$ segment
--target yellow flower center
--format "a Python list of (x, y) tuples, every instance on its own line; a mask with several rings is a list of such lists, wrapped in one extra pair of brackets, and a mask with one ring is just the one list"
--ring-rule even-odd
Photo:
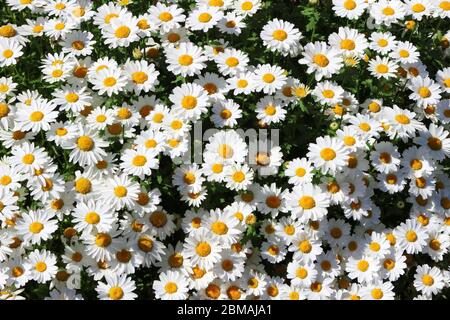
[(132, 81), (137, 84), (141, 84), (145, 83), (148, 79), (148, 75), (145, 72), (139, 71), (132, 73)]
[(141, 155), (138, 155), (133, 158), (132, 162), (134, 166), (141, 167), (145, 165), (147, 161), (147, 159), (146, 157)]
[(205, 23), (209, 22), (212, 18), (211, 14), (207, 13), (201, 13), (198, 17), (198, 21), (202, 23)]
[(109, 297), (113, 300), (119, 300), (123, 298), (124, 294), (123, 289), (117, 286), (115, 286), (109, 289)]
[(40, 111), (35, 111), (31, 113), (30, 118), (29, 116), (30, 121), (34, 122), (38, 122), (42, 120), (44, 116), (44, 114)]
[(68, 93), (65, 98), (67, 102), (72, 103), (76, 102), (80, 99), (79, 98), (78, 94), (74, 93)]
[(220, 113), (221, 118), (225, 119), (229, 119), (232, 115), (231, 111), (227, 109), (223, 109)]
[(425, 6), (419, 3), (417, 3), (412, 6), (412, 10), (417, 13), (423, 12), (426, 9)]
[(126, 38), (130, 35), (131, 31), (132, 30), (128, 27), (124, 25), (119, 27), (115, 30), (115, 36), (118, 38), (122, 38), (120, 39)]
[(172, 294), (176, 292), (177, 292), (178, 288), (177, 284), (173, 282), (169, 282), (164, 286), (164, 290), (169, 294)]
[(398, 123), (402, 124), (406, 124), (405, 125), (410, 123), (410, 121), (409, 117), (403, 114), (399, 114), (395, 116), (395, 119)]
[(105, 233), (99, 233), (96, 235), (95, 242), (98, 247), (103, 247), (101, 248), (107, 247), (111, 244), (112, 240), (110, 235)]
[(3, 57), (7, 59), (12, 57), (14, 53), (12, 50), (8, 49), (7, 49), (3, 51)]
[(34, 155), (32, 154), (27, 154), (23, 156), (22, 161), (25, 164), (29, 165), (33, 163), (35, 159)]
[(335, 95), (334, 91), (332, 90), (327, 89), (322, 91), (322, 95), (326, 98), (330, 99), (334, 97)]
[(336, 158), (336, 153), (333, 149), (329, 148), (325, 148), (321, 150), (320, 155), (321, 158), (326, 161), (330, 161)]
[(363, 272), (366, 272), (368, 270), (369, 266), (369, 265), (368, 261), (364, 260), (360, 260), (357, 264), (358, 271), (359, 270)]
[(237, 81), (237, 87), (240, 88), (244, 88), (248, 86), (248, 81), (243, 79), (241, 79)]
[(417, 236), (416, 232), (412, 231), (414, 230), (410, 230), (408, 231), (407, 231), (405, 236), (407, 241), (410, 242), (415, 242), (417, 240)]
[(344, 5), (344, 8), (348, 10), (354, 10), (356, 7), (357, 6), (355, 1), (353, 0), (346, 0), (343, 5)]
[(311, 243), (307, 240), (304, 240), (300, 242), (298, 246), (299, 250), (303, 253), (310, 253), (312, 249), (312, 247)]
[(146, 252), (151, 252), (153, 247), (153, 242), (150, 238), (146, 237), (140, 237), (138, 241), (138, 246), (141, 251)]
[(190, 185), (195, 183), (196, 179), (195, 174), (191, 172), (186, 172), (183, 178), (183, 180), (186, 184)]
[(4, 186), (5, 186), (9, 185), (12, 181), (12, 178), (9, 176), (5, 175), (0, 178), (0, 184)]
[(310, 196), (302, 196), (298, 202), (299, 206), (306, 210), (308, 210), (314, 208), (316, 205), (314, 198)]
[(420, 97), (425, 98), (427, 98), (431, 96), (431, 92), (428, 87), (422, 87), (419, 89), (419, 93)]
[(183, 66), (188, 66), (192, 64), (193, 62), (193, 57), (187, 54), (182, 54), (184, 55), (180, 55), (178, 59), (179, 64)]
[(35, 270), (39, 272), (45, 272), (47, 270), (47, 266), (45, 262), (39, 261), (41, 262), (37, 262), (35, 266)]
[(273, 74), (267, 73), (265, 74), (264, 74), (262, 78), (265, 83), (271, 83), (275, 81), (275, 76)]
[(71, 47), (77, 50), (81, 50), (84, 49), (85, 45), (82, 41), (78, 40), (77, 40), (73, 42), (72, 43)]
[(86, 152), (89, 151), (91, 151), (94, 147), (94, 143), (93, 139), (88, 136), (84, 135), (85, 136), (80, 136), (77, 140), (77, 144), (79, 149)]
[(391, 158), (390, 154), (386, 153), (387, 152), (382, 152), (379, 157), (379, 158), (381, 162), (386, 164), (391, 162)]
[(422, 282), (427, 286), (432, 286), (434, 284), (434, 280), (433, 277), (427, 274), (426, 274), (422, 276)]
[(152, 225), (158, 228), (163, 227), (167, 222), (167, 218), (165, 213), (161, 211), (155, 211), (151, 214), (150, 219), (150, 221)]
[(190, 110), (196, 107), (197, 105), (197, 98), (193, 96), (187, 95), (189, 96), (184, 96), (182, 99), (181, 104), (184, 109)]
[(65, 28), (65, 24), (63, 22), (59, 22), (55, 25), (55, 29), (59, 31), (63, 30)]
[(316, 54), (313, 58), (313, 62), (317, 65), (323, 68), (329, 65), (329, 60), (325, 55), (321, 54)]
[(124, 197), (126, 196), (128, 192), (126, 188), (127, 187), (122, 186), (118, 186), (114, 188), (114, 192), (115, 196), (119, 197), (120, 198)]
[(217, 174), (222, 172), (223, 170), (223, 164), (218, 163), (214, 163), (216, 164), (213, 164), (212, 169), (213, 173), (216, 173)]
[(382, 11), (383, 14), (387, 16), (391, 16), (395, 14), (395, 10), (393, 8), (389, 7), (385, 7)]
[(109, 87), (110, 87), (114, 86), (117, 82), (116, 78), (112, 77), (106, 77), (103, 81), (104, 86)]
[(90, 181), (91, 180), (89, 180), (85, 178), (79, 178), (75, 183), (75, 189), (78, 193), (85, 194), (89, 193), (91, 190), (92, 185)]
[(399, 53), (400, 57), (404, 58), (408, 58), (410, 55), (410, 53), (406, 50), (403, 49), (399, 51)]
[(246, 1), (242, 3), (241, 6), (242, 10), (247, 11), (248, 11), (252, 10), (253, 6), (253, 3), (249, 1)]
[(240, 183), (245, 180), (245, 175), (242, 171), (238, 171), (234, 173), (233, 173), (232, 177), (233, 181), (238, 182), (236, 183)]
[(274, 39), (279, 41), (283, 41), (287, 38), (288, 34), (283, 30), (281, 29), (277, 29), (279, 30), (275, 30), (272, 35)]
[(370, 250), (375, 251), (373, 252), (377, 252), (379, 251), (381, 247), (380, 246), (377, 242), (371, 242), (369, 246)]
[(387, 65), (383, 64), (380, 64), (376, 66), (376, 72), (382, 74), (384, 74), (388, 72), (389, 71), (389, 67)]
[(204, 257), (208, 256), (211, 252), (211, 246), (206, 242), (202, 242), (198, 243), (195, 249), (197, 254), (202, 257)]
[(43, 230), (44, 226), (42, 223), (38, 222), (34, 222), (29, 225), (29, 231), (34, 234), (38, 234), (39, 233)]
[(267, 105), (264, 110), (265, 114), (269, 116), (271, 116), (275, 115), (276, 111), (276, 110), (275, 106), (271, 105)]
[(222, 158), (227, 159), (231, 158), (234, 154), (234, 150), (233, 149), (230, 145), (226, 144), (221, 144), (218, 149), (218, 153)]
[(56, 69), (52, 71), (52, 77), (57, 78), (61, 77), (63, 75), (63, 71), (60, 69)]
[(95, 212), (88, 212), (85, 217), (85, 221), (89, 224), (98, 224), (100, 221), (100, 216)]
[(354, 50), (356, 45), (354, 41), (350, 39), (345, 39), (341, 41), (340, 44), (341, 49), (350, 50)]
[(0, 27), (0, 36), (10, 38), (10, 37), (14, 37), (17, 33), (17, 31), (10, 25), (4, 25)]
[(382, 298), (384, 295), (382, 290), (378, 288), (376, 288), (371, 291), (371, 293), (372, 297), (377, 300), (382, 299)]
[(163, 12), (159, 15), (159, 19), (164, 22), (167, 22), (172, 20), (173, 18), (172, 14), (168, 12)]

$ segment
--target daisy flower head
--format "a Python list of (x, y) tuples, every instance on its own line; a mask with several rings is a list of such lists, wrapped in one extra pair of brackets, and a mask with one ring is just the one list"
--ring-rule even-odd
[(320, 188), (310, 183), (306, 183), (304, 184), (295, 186), (290, 194), (287, 195), (286, 204), (288, 208), (296, 218), (300, 218), (304, 221), (311, 220), (321, 220), (327, 213), (327, 209), (330, 204), (330, 200), (328, 195), (322, 192)]
[(108, 177), (106, 180), (104, 185), (101, 185), (100, 198), (108, 203), (117, 210), (119, 210), (125, 207), (130, 208), (134, 207), (134, 202), (138, 200), (139, 184), (131, 180), (131, 179), (128, 175), (124, 174), (123, 175), (117, 176)]
[(268, 22), (263, 28), (260, 34), (261, 40), (262, 38), (264, 44), (272, 51), (277, 51), (281, 52), (285, 56), (289, 54), (292, 50), (294, 46), (298, 46), (302, 35), (300, 32), (292, 23), (277, 19), (275, 19)]
[(111, 209), (108, 205), (97, 203), (93, 200), (89, 200), (86, 202), (79, 202), (76, 206), (71, 214), (73, 217), (74, 228), (81, 232), (89, 233), (93, 230), (96, 230), (100, 232), (109, 232), (116, 221), (116, 219)]
[(17, 59), (23, 55), (23, 46), (16, 42), (16, 41), (6, 38), (0, 38), (0, 67), (4, 67), (12, 65), (14, 65), (17, 63)]
[(195, 266), (198, 265), (200, 268), (211, 269), (215, 263), (219, 261), (220, 257), (220, 252), (222, 251), (222, 247), (217, 239), (212, 236), (208, 230), (204, 229), (199, 232), (191, 235), (186, 239), (184, 246), (186, 256), (190, 263)]
[(414, 277), (415, 278), (414, 283), (414, 287), (423, 294), (427, 296), (437, 295), (444, 287), (444, 281), (441, 270), (436, 267), (431, 267), (428, 265), (419, 265), (416, 270)]
[(303, 58), (298, 61), (301, 64), (307, 65), (307, 73), (311, 74), (314, 73), (316, 81), (319, 81), (323, 78), (329, 78), (340, 70), (343, 61), (341, 57), (341, 52), (338, 50), (328, 46), (325, 42), (315, 42), (313, 43), (308, 43), (304, 48)]
[(400, 19), (403, 20), (406, 14), (405, 6), (401, 1), (397, 0), (381, 0), (372, 4), (369, 11), (370, 15), (374, 18), (377, 25), (382, 25), (389, 26), (394, 23), (398, 23)]
[(126, 275), (108, 274), (104, 276), (106, 283), (102, 282), (99, 282), (96, 288), (97, 293), (100, 300), (134, 300), (138, 296), (132, 291), (136, 290), (135, 282)]
[(186, 25), (190, 30), (197, 31), (197, 30), (205, 32), (212, 28), (222, 19), (223, 15), (223, 11), (216, 7), (212, 6), (200, 6), (194, 9), (190, 14), (186, 20)]
[(376, 51), (378, 53), (384, 55), (388, 53), (393, 50), (396, 46), (397, 42), (395, 36), (394, 36), (389, 32), (373, 32), (370, 37), (369, 48)]
[(431, 158), (435, 160), (440, 161), (444, 159), (450, 155), (450, 138), (448, 138), (449, 132), (442, 127), (438, 126), (433, 123), (431, 123), (428, 129), (426, 129), (419, 131), (419, 136), (414, 138), (414, 142), (420, 146), (418, 149), (428, 154)]
[(17, 119), (17, 128), (21, 130), (26, 131), (31, 130), (32, 132), (47, 131), (50, 129), (50, 124), (55, 121), (59, 113), (55, 110), (57, 106), (45, 99), (40, 99), (32, 102), (30, 107), (19, 108), (16, 113)]
[(349, 153), (349, 151), (342, 142), (335, 138), (328, 136), (323, 137), (318, 137), (315, 144), (311, 143), (308, 148), (309, 152), (308, 152), (307, 156), (310, 161), (318, 166), (323, 173), (329, 172), (333, 174), (340, 170), (344, 166), (346, 165), (346, 158)]
[(283, 86), (287, 80), (284, 70), (278, 66), (274, 66), (269, 64), (263, 65), (258, 65), (254, 72), (255, 90), (259, 92), (263, 92), (267, 94), (273, 94)]
[(113, 67), (109, 67), (107, 68), (101, 68), (90, 80), (93, 85), (94, 90), (98, 91), (98, 94), (102, 95), (106, 93), (108, 96), (112, 96), (113, 94), (117, 94), (124, 90), (127, 83), (127, 79), (124, 73), (121, 69)]
[(417, 105), (425, 107), (429, 105), (434, 105), (438, 103), (441, 97), (441, 90), (438, 84), (429, 78), (416, 77), (409, 82), (408, 88), (413, 92), (409, 96), (409, 98), (417, 103)]
[(153, 290), (155, 291), (155, 295), (157, 299), (166, 300), (179, 300), (186, 299), (188, 295), (188, 283), (185, 278), (181, 272), (172, 271), (168, 271), (159, 275), (159, 280), (153, 282)]
[(186, 119), (192, 120), (196, 120), (200, 118), (202, 114), (206, 112), (209, 105), (208, 96), (207, 91), (201, 86), (197, 84), (193, 83), (185, 83), (178, 87), (174, 88), (172, 93), (169, 97), (169, 100), (173, 103), (174, 107), (173, 108), (174, 112), (177, 112)]
[(423, 229), (421, 225), (415, 220), (408, 219), (407, 221), (401, 224), (395, 229), (393, 234), (397, 240), (399, 248), (409, 254), (415, 254), (423, 251), (424, 247), (427, 245), (428, 235)]
[(262, 2), (261, 4), (261, 0), (238, 0), (234, 1), (234, 10), (239, 14), (245, 16), (243, 17), (252, 16), (261, 8)]
[(113, 48), (122, 47), (127, 47), (133, 42), (139, 40), (137, 23), (137, 19), (129, 15), (124, 15), (111, 20), (109, 24), (104, 27), (102, 31), (102, 34), (105, 39), (105, 44), (109, 45)]
[(128, 77), (128, 82), (127, 86), (129, 91), (134, 91), (135, 94), (139, 94), (142, 92), (146, 92), (153, 91), (156, 85), (160, 82), (157, 80), (159, 73), (155, 68), (154, 64), (150, 64), (146, 61), (130, 61), (124, 65), (124, 69), (125, 73)]
[(223, 131), (219, 131), (209, 138), (208, 143), (205, 148), (204, 157), (211, 156), (219, 159), (225, 163), (229, 164), (236, 163), (243, 163), (248, 153), (247, 145), (242, 138), (236, 131), (232, 130), (225, 130)]
[(392, 77), (396, 77), (396, 73), (398, 68), (398, 65), (394, 62), (389, 59), (390, 58), (377, 56), (375, 58), (370, 60), (368, 69), (371, 73), (372, 75), (378, 79), (383, 78), (388, 79)]
[(68, 143), (67, 148), (72, 150), (69, 156), (69, 161), (73, 161), (74, 163), (78, 163), (83, 166), (86, 165), (92, 165), (103, 159), (101, 158), (107, 155), (103, 148), (107, 148), (108, 143), (101, 138), (100, 139), (99, 132), (86, 126), (78, 125), (78, 132)]
[(176, 75), (180, 75), (184, 77), (188, 76), (192, 76), (200, 74), (201, 70), (205, 68), (207, 59), (202, 49), (194, 44), (190, 42), (185, 43), (180, 43), (178, 47), (167, 47), (166, 49), (167, 61), (168, 65), (167, 69)]
[(334, 33), (329, 36), (329, 42), (330, 46), (341, 50), (345, 54), (353, 54), (357, 56), (363, 56), (364, 50), (368, 47), (368, 43), (366, 37), (362, 34), (360, 34), (357, 30), (346, 27), (340, 27), (337, 33)]
[(230, 99), (220, 101), (216, 102), (212, 107), (212, 113), (211, 119), (217, 128), (229, 127), (231, 128), (237, 125), (238, 121), (236, 121), (242, 117), (242, 111), (237, 103)]
[(239, 73), (246, 72), (247, 67), (249, 60), (248, 55), (242, 51), (236, 49), (226, 48), (223, 52), (219, 54), (215, 57), (215, 61), (218, 67), (220, 73), (224, 75), (236, 75)]
[(281, 122), (285, 119), (285, 116), (287, 112), (284, 108), (281, 100), (276, 100), (270, 96), (266, 96), (260, 100), (257, 104), (256, 110), (257, 114), (257, 118), (269, 125), (272, 123), (276, 123)]
[(414, 63), (418, 62), (420, 53), (418, 52), (416, 47), (411, 43), (407, 41), (405, 42), (398, 41), (396, 44), (395, 48), (393, 50), (389, 55), (392, 58), (401, 63)]
[(149, 8), (149, 10), (151, 21), (155, 21), (156, 27), (160, 29), (164, 34), (175, 28), (179, 28), (185, 20), (185, 16), (183, 13), (183, 9), (178, 7), (176, 4), (170, 5), (166, 5), (159, 2)]
[(333, 10), (337, 16), (346, 18), (354, 20), (359, 18), (365, 11), (368, 7), (367, 1), (363, 0), (333, 0)]
[(55, 276), (57, 272), (57, 268), (56, 263), (57, 262), (56, 255), (51, 252), (47, 250), (40, 250), (36, 249), (29, 253), (25, 260), (25, 265), (28, 270), (30, 270), (30, 274), (31, 278), (39, 283), (45, 283), (51, 280)]
[(156, 153), (151, 149), (146, 148), (143, 146), (141, 146), (136, 149), (126, 149), (123, 154), (121, 158), (121, 162), (120, 167), (125, 173), (140, 177), (142, 180), (145, 176), (149, 176), (151, 173), (151, 169), (158, 169), (159, 161), (156, 157)]
[(319, 82), (312, 93), (315, 99), (319, 101), (321, 104), (334, 105), (340, 103), (343, 97), (344, 93), (344, 89), (335, 82), (327, 81)]
[(25, 241), (29, 241), (33, 244), (38, 244), (52, 237), (51, 235), (56, 231), (57, 227), (57, 221), (53, 219), (53, 215), (49, 212), (40, 210), (36, 211), (31, 211), (27, 214), (23, 214), (21, 219), (16, 226), (18, 234), (20, 234)]

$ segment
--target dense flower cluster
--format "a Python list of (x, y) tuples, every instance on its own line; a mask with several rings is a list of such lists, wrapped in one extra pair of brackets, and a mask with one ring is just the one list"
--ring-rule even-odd
[[(449, 255), (450, 239), (450, 102), (449, 31), (438, 29), (450, 20), (449, 0), (342, 0), (320, 1), (220, 0), (171, 1), (7, 0), (1, 12), (0, 41), (0, 293), (2, 299), (262, 299), (429, 299), (443, 296), (450, 285)], [(265, 136), (255, 157), (238, 129), (278, 129), (281, 143)], [(192, 132), (197, 124), (218, 129), (204, 141), (200, 162), (184, 161), (192, 148)]]

